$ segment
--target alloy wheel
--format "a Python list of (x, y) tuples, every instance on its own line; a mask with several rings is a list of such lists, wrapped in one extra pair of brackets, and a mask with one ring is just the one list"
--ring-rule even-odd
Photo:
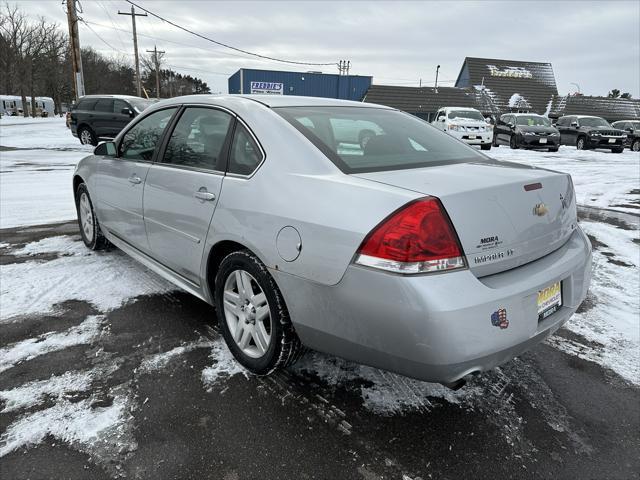
[(640, 140), (636, 140), (632, 145), (631, 147), (632, 151), (636, 151), (636, 152), (640, 151)]
[(259, 358), (265, 355), (270, 345), (272, 328), (270, 308), (265, 293), (252, 275), (243, 270), (235, 270), (228, 275), (224, 285), (223, 296), (224, 313), (228, 328), (234, 341), (243, 353), (252, 358)]
[(94, 234), (94, 220), (92, 211), (89, 199), (87, 193), (82, 193), (80, 198), (79, 207), (80, 219), (83, 231), (88, 241), (92, 241)]
[(88, 145), (92, 144), (92, 136), (90, 131), (86, 129), (83, 129), (80, 135), (81, 144)]
[(584, 150), (585, 145), (585, 141), (583, 138), (579, 138), (577, 141), (577, 145), (576, 146), (578, 150)]

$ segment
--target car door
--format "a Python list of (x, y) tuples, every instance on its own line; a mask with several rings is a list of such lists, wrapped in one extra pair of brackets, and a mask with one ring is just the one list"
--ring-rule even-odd
[(153, 112), (132, 125), (119, 142), (117, 157), (102, 157), (99, 162), (96, 187), (98, 210), (98, 217), (101, 223), (107, 230), (138, 249), (147, 252), (149, 248), (143, 217), (143, 189), (145, 179), (159, 148), (164, 132), (178, 108), (174, 107)]
[(114, 102), (112, 98), (102, 98), (97, 101), (93, 114), (92, 129), (98, 137), (111, 137), (111, 131), (110, 124), (113, 114)]
[(187, 106), (182, 112), (171, 134), (167, 136), (166, 146), (156, 162), (149, 169), (144, 188), (144, 218), (151, 255), (158, 261), (195, 284), (200, 284), (200, 270), (206, 236), (221, 191), (234, 116), (228, 111), (211, 107)]
[(568, 145), (568, 135), (569, 117), (564, 116), (558, 119), (556, 126), (557, 129), (560, 133), (560, 141), (561, 145)]
[[(114, 103), (112, 115), (109, 122), (109, 131), (112, 138), (119, 134), (133, 118), (133, 114), (134, 110), (129, 103), (121, 99), (114, 99)], [(124, 109), (132, 113), (122, 113)]]
[(503, 115), (501, 118), (501, 123), (498, 136), (498, 143), (502, 145), (509, 145), (511, 133), (511, 129), (508, 124), (513, 122), (514, 120), (513, 116), (509, 115)]

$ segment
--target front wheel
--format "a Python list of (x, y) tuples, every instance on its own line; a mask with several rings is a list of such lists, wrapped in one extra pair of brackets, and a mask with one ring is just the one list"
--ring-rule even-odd
[(586, 150), (586, 141), (585, 137), (579, 137), (576, 142), (576, 146), (577, 150)]
[(632, 143), (630, 147), (631, 150), (636, 152), (640, 151), (640, 139), (635, 139)]
[(491, 148), (491, 144), (481, 144), (481, 150), (490, 150)]
[(81, 183), (76, 190), (76, 203), (78, 222), (82, 239), (85, 244), (89, 249), (94, 250), (104, 249), (109, 243), (102, 233), (93, 206), (88, 190), (85, 183)]
[(259, 259), (246, 249), (228, 254), (222, 261), (215, 278), (215, 302), (218, 321), (220, 329), (229, 349), (239, 363), (254, 374), (265, 375), (294, 363), (299, 357), (303, 347), (294, 330), (283, 298), (273, 278)]
[(515, 134), (510, 137), (510, 148), (513, 149), (517, 149), (519, 148)]

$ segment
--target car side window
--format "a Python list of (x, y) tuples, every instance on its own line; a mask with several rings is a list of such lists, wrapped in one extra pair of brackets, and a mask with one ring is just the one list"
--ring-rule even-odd
[(243, 175), (250, 175), (258, 166), (262, 162), (263, 158), (262, 152), (245, 127), (241, 123), (237, 123), (232, 144), (229, 161), (228, 172)]
[(113, 103), (114, 105), (113, 99), (107, 98), (105, 99), (101, 99), (96, 103), (95, 110), (96, 111), (98, 112), (113, 113)]
[(93, 110), (98, 100), (94, 99), (83, 99), (79, 101), (77, 105), (76, 110)]
[(126, 159), (137, 160), (151, 161), (155, 150), (156, 149), (164, 131), (171, 119), (177, 108), (170, 108), (157, 111), (147, 116), (137, 123), (125, 133), (119, 147), (119, 156)]
[(232, 119), (230, 114), (223, 111), (207, 108), (199, 108), (193, 107), (186, 109), (178, 121), (167, 145), (162, 162), (168, 164), (213, 170), (223, 170), (222, 160), (223, 148)]
[(126, 108), (130, 108), (129, 104), (126, 102), (120, 99), (114, 99), (114, 101), (113, 112), (117, 114), (121, 114), (122, 110)]

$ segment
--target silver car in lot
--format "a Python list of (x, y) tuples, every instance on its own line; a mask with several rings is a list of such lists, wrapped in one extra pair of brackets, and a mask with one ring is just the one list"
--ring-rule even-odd
[[(73, 185), (83, 241), (93, 250), (113, 244), (180, 287), (215, 306), (220, 329), (235, 358), (250, 371), (262, 375), (295, 362), (304, 346), (420, 379), (460, 386), (467, 375), (496, 367), (546, 338), (568, 320), (586, 296), (591, 270), (591, 245), (578, 225), (573, 184), (568, 174), (490, 159), (417, 118), (384, 106), (337, 100), (288, 96), (200, 96), (178, 97), (155, 104), (134, 120), (111, 142), (102, 143), (76, 166)], [(360, 143), (357, 128), (368, 129), (368, 141)]]

